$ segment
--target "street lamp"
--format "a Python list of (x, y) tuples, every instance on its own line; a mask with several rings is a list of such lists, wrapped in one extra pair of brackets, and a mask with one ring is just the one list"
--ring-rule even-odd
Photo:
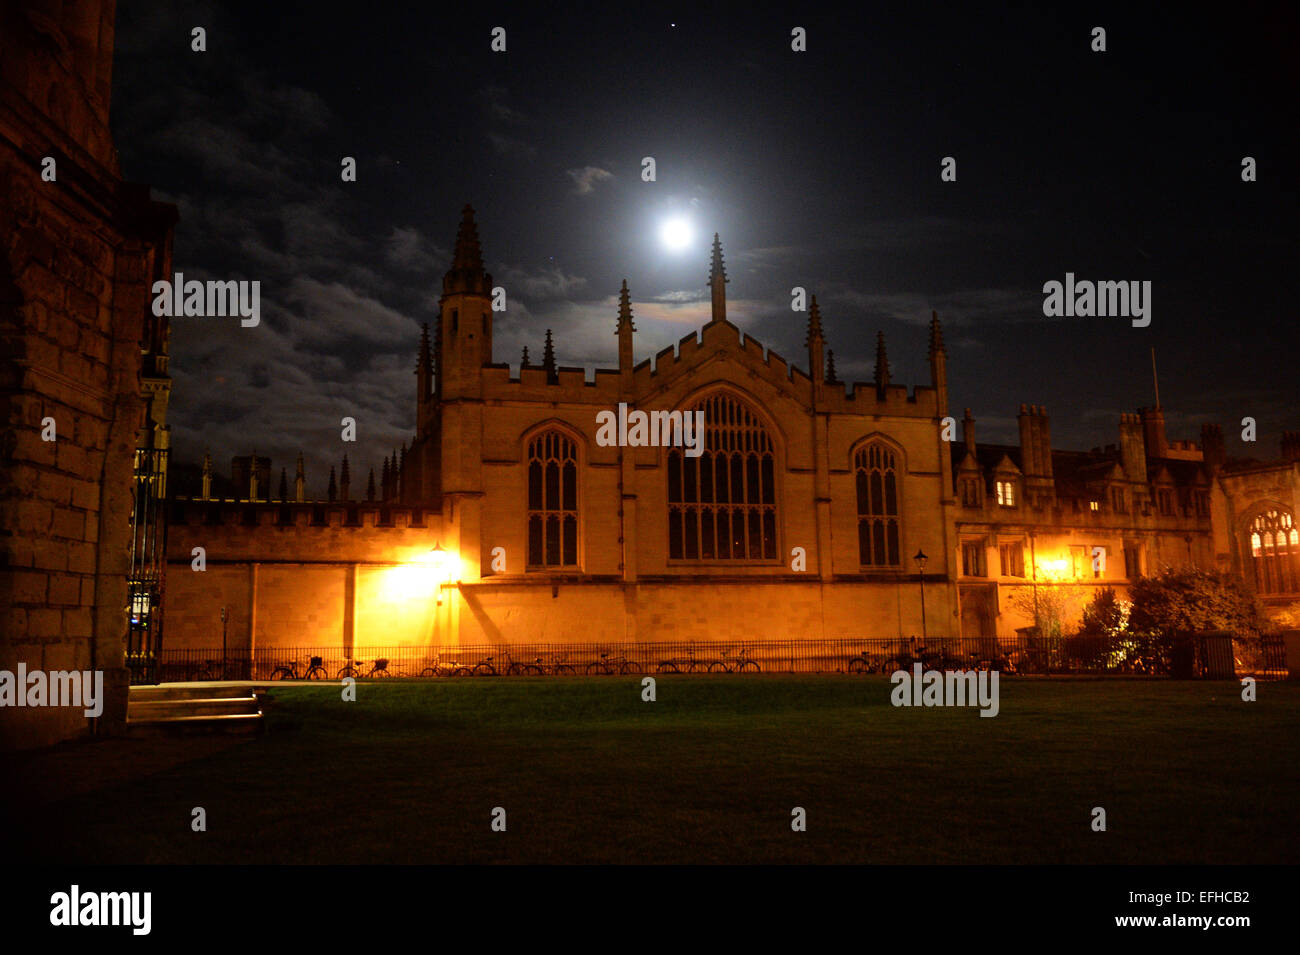
[(927, 638), (926, 611), (924, 596), (924, 572), (928, 558), (926, 554), (920, 548), (913, 559), (918, 565), (920, 580), (920, 592), (922, 616), (922, 644), (924, 644)]
[(443, 550), (437, 542), (434, 548), (428, 552), (427, 559), (433, 569), (438, 606), (442, 604), (442, 592), (447, 583), (450, 561), (448, 552)]

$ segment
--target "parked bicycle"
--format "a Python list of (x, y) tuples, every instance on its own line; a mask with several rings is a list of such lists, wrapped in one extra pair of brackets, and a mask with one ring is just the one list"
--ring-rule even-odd
[(560, 654), (544, 665), (545, 672), (552, 675), (567, 676), (577, 675), (575, 667), (567, 662), (567, 654)]
[(733, 657), (729, 649), (723, 649), (720, 654), (720, 658), (711, 662), (708, 666), (708, 672), (759, 672), (760, 668), (757, 662), (748, 657), (747, 650), (742, 647)]
[(309, 659), (305, 673), (299, 674), (299, 662), (296, 658), (287, 664), (281, 663), (275, 667), (271, 675), (271, 680), (300, 679), (327, 679), (328, 675), (323, 665), (322, 657), (314, 656)]
[(224, 678), (224, 665), (222, 661), (208, 659), (190, 671), (189, 678), (196, 681), (211, 681)]
[(873, 653), (864, 650), (855, 656), (850, 658), (846, 666), (847, 672), (857, 674), (865, 673), (884, 672), (883, 668), (888, 659), (888, 655)]
[(656, 667), (657, 672), (664, 673), (685, 673), (704, 672), (708, 667), (708, 662), (697, 659), (695, 655), (695, 651), (692, 647), (687, 649), (687, 656), (683, 658), (670, 658), (659, 661)]
[(602, 652), (599, 659), (589, 662), (586, 668), (587, 675), (625, 675), (631, 673), (641, 673), (641, 666), (634, 661), (628, 660), (625, 654), (612, 655), (608, 652)]
[(364, 660), (357, 659), (346, 664), (338, 671), (337, 679), (351, 678), (356, 679), (368, 679), (389, 677), (393, 675), (388, 668), (390, 661), (386, 658), (378, 658), (373, 661), (370, 671), (364, 671)]
[(506, 674), (511, 676), (524, 675), (543, 675), (544, 671), (541, 665), (542, 658), (538, 657), (532, 662), (521, 662), (514, 659), (509, 650), (503, 651), (504, 661), (503, 665)]

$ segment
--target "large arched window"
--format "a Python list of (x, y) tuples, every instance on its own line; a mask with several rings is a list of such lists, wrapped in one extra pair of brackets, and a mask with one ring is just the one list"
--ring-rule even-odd
[(698, 457), (687, 456), (682, 448), (673, 448), (668, 452), (669, 558), (675, 560), (737, 561), (777, 559), (774, 444), (758, 416), (743, 401), (722, 392), (706, 397), (687, 412), (703, 410), (705, 431), (704, 452)]
[(530, 568), (575, 567), (578, 562), (578, 503), (576, 442), (559, 430), (548, 430), (534, 436), (528, 444), (528, 564)]
[(1248, 537), (1257, 593), (1266, 594), (1288, 594), (1300, 591), (1300, 570), (1296, 566), (1300, 559), (1300, 533), (1295, 526), (1293, 514), (1281, 508), (1271, 508), (1256, 516), (1249, 525)]
[(854, 456), (856, 487), (860, 563), (864, 566), (893, 568), (900, 566), (900, 514), (896, 451), (881, 441), (872, 441), (859, 448)]

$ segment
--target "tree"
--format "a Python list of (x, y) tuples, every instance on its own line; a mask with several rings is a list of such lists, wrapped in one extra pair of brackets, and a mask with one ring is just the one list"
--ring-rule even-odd
[(1065, 638), (1065, 648), (1068, 659), (1076, 666), (1091, 669), (1107, 669), (1119, 662), (1126, 649), (1121, 642), (1128, 621), (1129, 605), (1118, 598), (1112, 587), (1104, 587), (1096, 592), (1083, 610), (1081, 625), (1078, 634)]
[(1177, 654), (1175, 644), (1177, 634), (1213, 631), (1231, 632), (1238, 655), (1249, 655), (1260, 647), (1263, 618), (1254, 597), (1239, 577), (1214, 571), (1190, 568), (1167, 570), (1156, 576), (1138, 578), (1129, 585), (1132, 602), (1128, 625), (1129, 632), (1143, 653), (1154, 658), (1161, 669), (1172, 667), (1177, 671), (1177, 656), (1190, 651), (1185, 644)]
[(1009, 605), (1023, 616), (1034, 620), (1034, 624), (1042, 638), (1054, 639), (1060, 637), (1065, 630), (1073, 628), (1078, 610), (1079, 598), (1074, 587), (1066, 585), (1049, 583), (1030, 587), (1019, 587), (1007, 597)]
[(1156, 576), (1138, 578), (1130, 584), (1131, 608), (1128, 628), (1134, 632), (1172, 634), (1178, 632), (1228, 631), (1240, 637), (1257, 637), (1263, 619), (1253, 596), (1239, 577), (1214, 571), (1192, 568), (1179, 570), (1169, 569)]

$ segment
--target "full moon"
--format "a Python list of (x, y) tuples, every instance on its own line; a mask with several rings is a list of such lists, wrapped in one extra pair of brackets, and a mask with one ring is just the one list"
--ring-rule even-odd
[(689, 222), (681, 218), (674, 218), (663, 223), (660, 230), (660, 238), (664, 245), (671, 250), (679, 250), (688, 246), (692, 238), (692, 230)]

